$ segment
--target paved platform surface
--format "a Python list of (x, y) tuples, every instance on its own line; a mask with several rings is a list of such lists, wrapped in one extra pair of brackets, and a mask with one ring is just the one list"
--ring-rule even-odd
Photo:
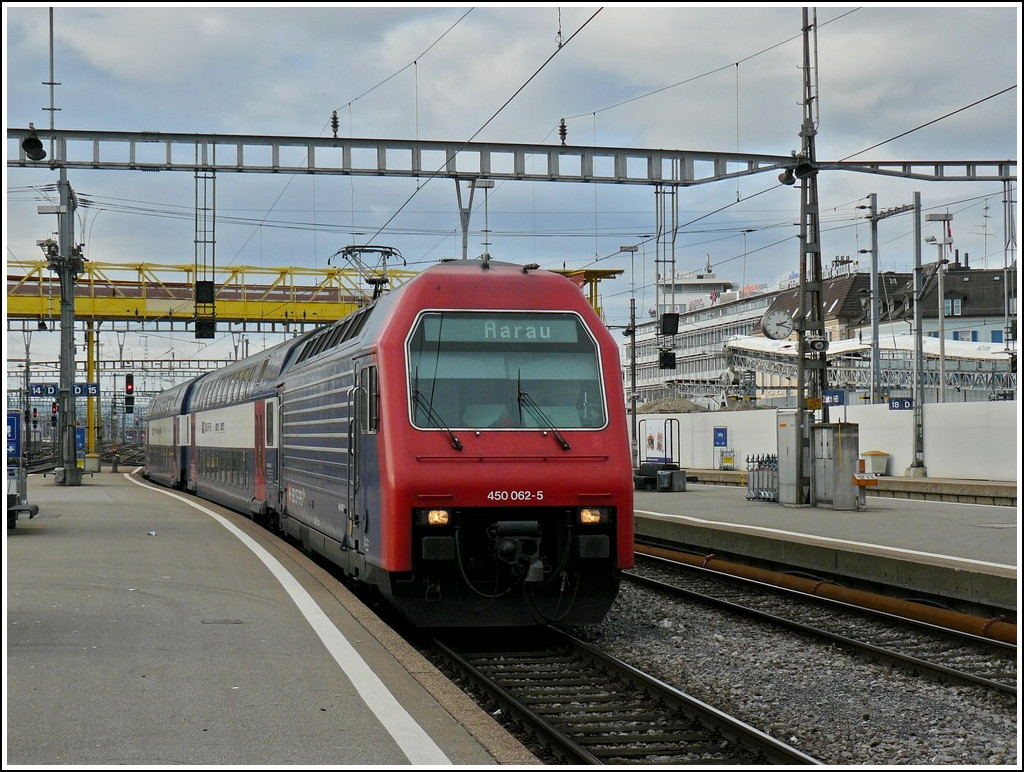
[(745, 486), (688, 482), (685, 491), (636, 491), (637, 535), (664, 536), (685, 532), (688, 542), (708, 549), (806, 567), (813, 570), (884, 582), (898, 581), (925, 592), (934, 592), (958, 599), (1016, 610), (1018, 603), (1017, 579), (1020, 548), (1017, 508), (996, 504), (973, 504), (923, 498), (915, 499), (866, 496), (864, 510), (851, 511), (785, 506), (774, 502), (747, 500)]
[(107, 472), (85, 477), (81, 486), (55, 486), (52, 478), (29, 477), (29, 502), (40, 505), (39, 515), (8, 530), (3, 552), (6, 575), (6, 675), (4, 768), (45, 765), (390, 766), (537, 764), (538, 760), (321, 569), (288, 545), (240, 516), (211, 504), (187, 504), (165, 491), (140, 485), (123, 474)]

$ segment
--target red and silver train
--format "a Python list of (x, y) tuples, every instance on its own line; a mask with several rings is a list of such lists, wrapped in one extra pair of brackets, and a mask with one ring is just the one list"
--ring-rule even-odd
[(553, 622), (600, 622), (618, 593), (620, 572), (633, 566), (633, 484), (618, 353), (615, 342), (578, 287), (566, 277), (536, 268), (479, 260), (438, 263), (345, 318), (172, 388), (154, 398), (148, 416), (146, 478), (182, 490), (242, 512), (337, 564), (348, 577), (370, 586), (412, 623), (425, 627), (519, 626)]

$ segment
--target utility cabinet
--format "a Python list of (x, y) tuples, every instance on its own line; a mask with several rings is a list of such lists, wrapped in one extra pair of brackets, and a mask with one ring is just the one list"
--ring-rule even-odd
[(840, 510), (859, 510), (861, 503), (860, 489), (856, 484), (854, 475), (859, 471), (859, 425), (848, 423), (823, 423), (811, 425), (812, 442), (814, 502), (815, 506)]
[(802, 439), (802, 431), (799, 421), (799, 415), (796, 409), (783, 408), (777, 410), (777, 462), (778, 496), (777, 500), (780, 504), (799, 505), (806, 503), (808, 491), (804, 488), (802, 496), (797, 475), (799, 453), (804, 453), (803, 464), (803, 474), (805, 478), (809, 475), (807, 452)]

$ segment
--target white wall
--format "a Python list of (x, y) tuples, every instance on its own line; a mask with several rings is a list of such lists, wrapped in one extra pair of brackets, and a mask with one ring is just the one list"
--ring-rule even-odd
[[(1018, 401), (961, 403), (926, 404), (923, 411), (924, 431), (924, 462), (928, 477), (944, 477), (985, 480), (1017, 481), (1019, 468), (1020, 424)], [(638, 414), (637, 419), (674, 418), (680, 422), (679, 458), (674, 459), (682, 468), (717, 469), (719, 456), (714, 445), (714, 427), (726, 427), (729, 447), (735, 451), (735, 469), (744, 470), (746, 456), (777, 453), (776, 410), (760, 410), (673, 414)], [(887, 474), (902, 477), (913, 459), (914, 439), (913, 410), (888, 410), (888, 404), (830, 407), (828, 421), (858, 424), (860, 454), (872, 450), (890, 453)]]

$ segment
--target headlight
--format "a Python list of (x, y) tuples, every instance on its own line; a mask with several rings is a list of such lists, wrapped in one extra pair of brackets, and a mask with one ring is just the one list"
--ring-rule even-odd
[(417, 511), (417, 524), (425, 526), (447, 526), (450, 522), (450, 510), (446, 509), (421, 509)]
[(608, 508), (592, 507), (584, 507), (579, 510), (578, 519), (580, 524), (585, 526), (590, 525), (604, 524), (609, 522), (610, 518), (610, 512)]

